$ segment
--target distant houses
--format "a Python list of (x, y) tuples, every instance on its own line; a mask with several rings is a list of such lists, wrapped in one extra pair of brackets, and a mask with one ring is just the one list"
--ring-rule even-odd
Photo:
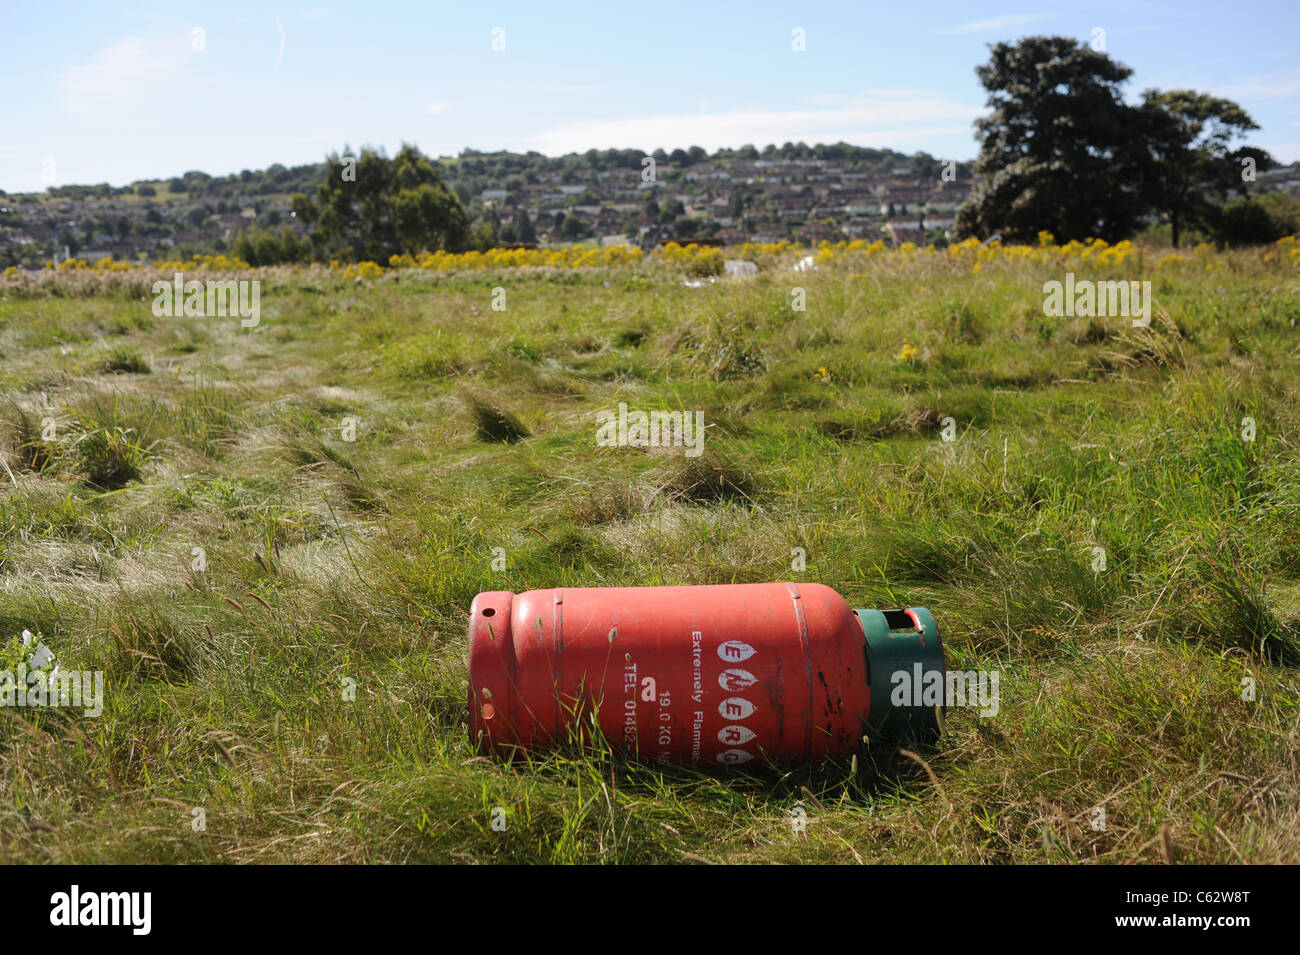
[[(952, 237), (957, 211), (975, 184), (971, 164), (958, 165), (956, 181), (945, 180), (939, 160), (866, 159), (850, 151), (847, 159), (721, 153), (685, 162), (659, 157), (652, 167), (631, 150), (609, 165), (578, 155), (556, 158), (467, 152), (466, 157), (440, 159), (445, 180), (460, 199), (472, 221), (488, 222), (502, 242), (516, 237), (513, 224), (525, 213), (541, 244), (559, 244), (579, 237), (609, 246), (625, 242), (652, 249), (667, 241), (715, 240), (726, 245), (788, 241), (810, 244), (848, 240), (925, 243)], [(187, 173), (190, 187), (176, 193), (163, 184), (138, 184), (130, 188), (70, 187), (72, 192), (0, 195), (0, 260), (40, 268), (46, 259), (62, 257), (132, 259), (199, 250), (224, 251), (237, 237), (253, 229), (307, 231), (292, 215), (288, 190), (309, 189), (320, 168), (300, 167), (276, 194), (266, 172), (215, 179)], [(1300, 193), (1300, 163), (1258, 172), (1258, 190)], [(203, 192), (203, 183), (210, 179), (221, 192)], [(568, 216), (574, 216), (580, 228), (564, 228)]]

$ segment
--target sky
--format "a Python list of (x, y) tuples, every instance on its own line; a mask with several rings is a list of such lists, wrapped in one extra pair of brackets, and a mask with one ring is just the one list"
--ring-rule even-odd
[(1125, 90), (1132, 101), (1146, 88), (1191, 88), (1236, 100), (1262, 127), (1248, 139), (1284, 162), (1300, 161), (1300, 0), (1065, 3), (1025, 2), (740, 2), (465, 3), (313, 0), (276, 6), (275, 1), (66, 3), (0, 0), (0, 189), (16, 193), (69, 183), (126, 183), (200, 170), (213, 174), (319, 161), (328, 153), (365, 144), (394, 151), (407, 141), (431, 155), (457, 155), (462, 149), (536, 151), (551, 155), (596, 148), (664, 149), (840, 141), (966, 161), (977, 154), (972, 124), (987, 102), (974, 74), (992, 44), (1045, 33), (1104, 43), (1106, 52), (1135, 71)]

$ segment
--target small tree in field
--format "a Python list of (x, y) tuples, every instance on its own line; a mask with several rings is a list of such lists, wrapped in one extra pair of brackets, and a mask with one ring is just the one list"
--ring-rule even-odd
[(335, 154), (327, 156), (326, 179), (318, 186), (315, 200), (298, 193), (291, 199), (293, 211), (304, 223), (316, 227), (311, 238), (319, 256), (342, 255), (357, 260), (384, 262), (394, 254), (414, 254), (435, 250), (462, 251), (469, 237), (469, 221), (456, 195), (447, 188), (433, 162), (412, 145), (405, 144), (391, 160), (382, 153), (365, 147), (357, 157)]
[(1247, 195), (1249, 180), (1242, 177), (1242, 159), (1250, 158), (1257, 169), (1267, 169), (1274, 163), (1268, 153), (1252, 147), (1232, 148), (1233, 142), (1257, 126), (1243, 108), (1231, 101), (1188, 90), (1169, 91), (1147, 90), (1140, 110), (1143, 136), (1150, 152), (1143, 190), (1153, 207), (1166, 214), (1170, 221), (1172, 245), (1178, 248), (1182, 227), (1193, 224), (1205, 226), (1214, 218), (1214, 210), (1235, 190)]

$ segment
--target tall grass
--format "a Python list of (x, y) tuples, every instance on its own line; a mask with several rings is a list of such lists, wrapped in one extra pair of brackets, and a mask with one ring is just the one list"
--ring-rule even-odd
[[(1047, 318), (1040, 288), (1064, 263), (1013, 257), (842, 256), (793, 273), (794, 256), (763, 252), (757, 278), (683, 287), (693, 262), (648, 260), (619, 268), (390, 273), (377, 279), (279, 271), (260, 328), (220, 319), (154, 319), (127, 272), (98, 288), (82, 275), (1, 294), (0, 640), (30, 628), (70, 667), (106, 671), (104, 715), (0, 708), (0, 858), (6, 861), (1155, 862), (1164, 826), (1177, 862), (1299, 862), (1300, 601), (1300, 359), (1295, 346), (1300, 278), (1277, 257), (1199, 255), (1158, 268), (1142, 249), (1123, 278), (1153, 274), (1158, 308), (1150, 329), (1116, 318)], [(621, 762), (600, 744), (494, 761), (471, 749), (465, 733), (465, 609), (479, 590), (776, 580), (816, 580), (837, 588), (856, 606), (928, 605), (944, 628), (950, 666), (1003, 673), (1000, 715), (953, 709), (940, 745), (914, 757), (874, 747), (850, 761), (722, 774)], [(596, 411), (631, 407), (704, 412), (705, 453), (596, 446)], [(492, 288), (508, 288), (508, 310), (492, 310)]]

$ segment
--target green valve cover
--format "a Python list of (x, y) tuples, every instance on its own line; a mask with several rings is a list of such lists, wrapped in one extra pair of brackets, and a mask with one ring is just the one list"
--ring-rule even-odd
[(869, 736), (895, 741), (932, 742), (943, 730), (946, 671), (944, 653), (937, 625), (929, 611), (923, 608), (887, 611), (859, 609), (854, 611), (860, 621), (866, 641), (870, 690)]

